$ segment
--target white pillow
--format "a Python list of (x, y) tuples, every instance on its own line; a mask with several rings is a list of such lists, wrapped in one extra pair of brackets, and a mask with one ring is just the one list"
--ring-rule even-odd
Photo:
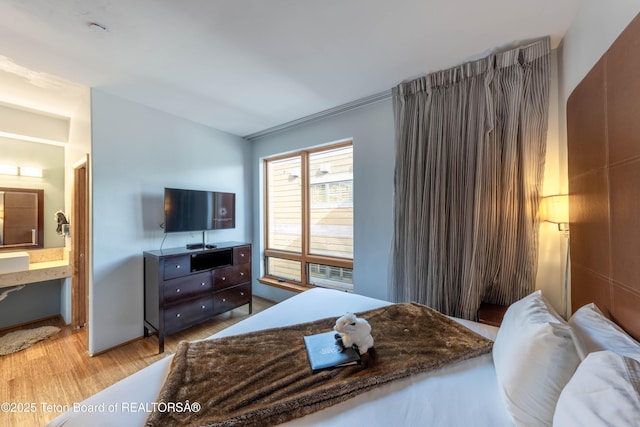
[(495, 341), (493, 348), (494, 363), (499, 386), (507, 408), (517, 426), (551, 426), (556, 404), (562, 390), (574, 373), (580, 361), (571, 335), (571, 328), (547, 303), (539, 290), (510, 306), (506, 312)]
[(589, 303), (577, 310), (570, 319), (569, 323), (582, 342), (584, 346), (578, 346), (578, 351), (582, 358), (585, 358), (588, 353), (605, 350), (610, 350), (614, 352), (640, 361), (640, 344), (631, 337), (617, 325), (607, 318), (603, 314), (594, 303)]
[(591, 352), (577, 369), (574, 375), (562, 392), (558, 401), (553, 421), (555, 425), (564, 427), (583, 426), (640, 426), (640, 362), (609, 351)]

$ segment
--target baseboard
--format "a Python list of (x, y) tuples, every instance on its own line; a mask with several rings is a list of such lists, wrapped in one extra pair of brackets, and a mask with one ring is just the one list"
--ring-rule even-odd
[(144, 336), (140, 336), (119, 344), (118, 345), (107, 348), (94, 353), (88, 353), (90, 357), (94, 357), (124, 346), (145, 338)]
[(0, 329), (0, 333), (10, 331), (16, 329), (22, 329), (26, 326), (32, 325), (37, 323), (53, 321), (55, 320), (59, 323), (54, 326), (65, 326), (66, 324), (61, 314), (57, 314), (55, 315), (49, 316), (17, 324), (1, 328)]

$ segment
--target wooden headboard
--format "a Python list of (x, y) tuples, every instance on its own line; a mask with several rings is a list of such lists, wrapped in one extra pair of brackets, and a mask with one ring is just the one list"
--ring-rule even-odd
[(640, 54), (640, 14), (628, 26), (570, 95), (567, 105), (568, 157), (569, 191), (570, 195), (571, 303), (573, 312), (589, 301), (595, 302), (602, 311), (638, 340), (640, 336)]

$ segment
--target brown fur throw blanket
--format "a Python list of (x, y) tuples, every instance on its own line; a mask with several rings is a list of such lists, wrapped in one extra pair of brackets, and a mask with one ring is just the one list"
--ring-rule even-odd
[[(147, 426), (208, 426), (275, 425), (323, 409), (367, 391), (378, 385), (490, 352), (492, 342), (430, 308), (417, 304), (402, 303), (384, 307), (357, 314), (370, 322), (376, 346), (362, 356), (362, 364), (312, 373), (302, 336), (328, 331), (333, 328), (336, 318), (329, 318), (311, 322), (211, 340), (180, 343), (171, 365), (170, 371), (158, 397), (157, 410), (149, 415)], [(198, 403), (197, 411), (193, 410), (192, 403)]]

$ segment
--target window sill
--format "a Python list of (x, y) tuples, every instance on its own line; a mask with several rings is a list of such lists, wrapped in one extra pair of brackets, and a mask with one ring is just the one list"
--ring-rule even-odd
[(293, 283), (292, 282), (280, 281), (276, 279), (267, 277), (262, 277), (257, 279), (262, 284), (275, 287), (293, 292), (300, 293), (310, 289), (315, 288), (312, 286), (305, 285)]

